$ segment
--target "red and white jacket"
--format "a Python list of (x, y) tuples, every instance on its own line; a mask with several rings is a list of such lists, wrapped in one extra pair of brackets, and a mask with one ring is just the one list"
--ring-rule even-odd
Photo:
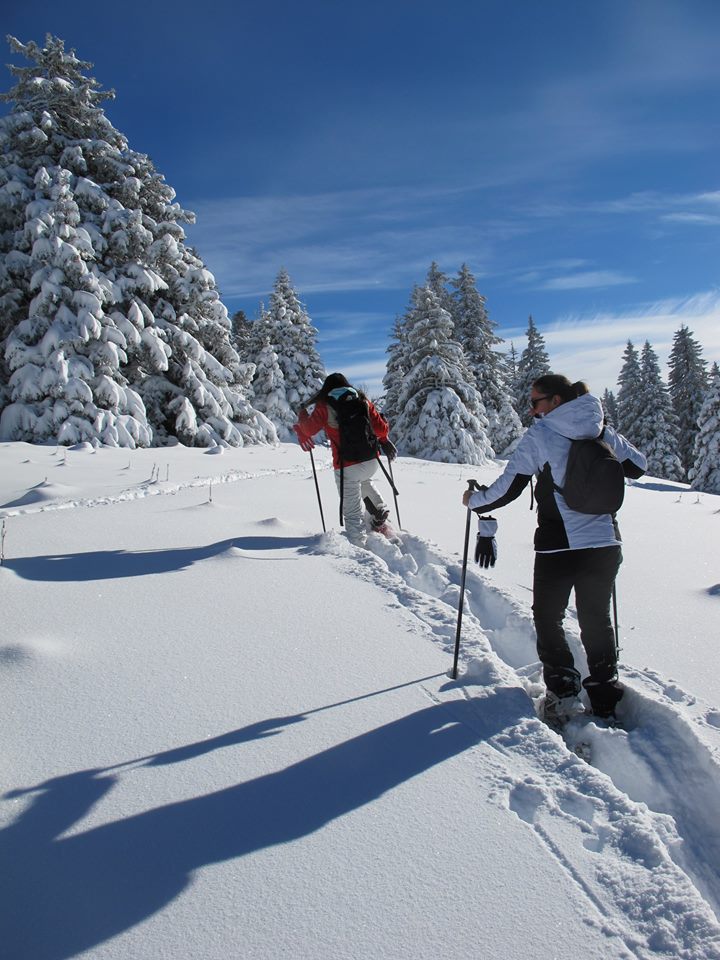
[[(324, 430), (331, 444), (334, 468), (339, 470), (341, 466), (339, 451), (340, 440), (337, 417), (334, 410), (324, 401), (318, 400), (312, 412), (308, 414), (304, 409), (300, 412), (298, 423), (294, 428), (301, 442)], [(371, 426), (379, 442), (383, 444), (388, 438), (389, 424), (370, 401), (366, 400), (368, 407)], [(344, 466), (348, 466), (359, 461), (345, 461)]]

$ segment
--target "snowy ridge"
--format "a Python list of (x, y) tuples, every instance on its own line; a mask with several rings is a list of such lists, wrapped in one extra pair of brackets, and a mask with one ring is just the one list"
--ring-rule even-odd
[[(596, 911), (596, 922), (614, 942), (618, 957), (650, 957), (664, 955), (695, 960), (720, 957), (720, 838), (717, 832), (717, 798), (720, 793), (720, 751), (710, 746), (667, 698), (652, 697), (639, 671), (632, 673), (622, 712), (626, 730), (594, 729), (591, 734), (594, 767), (583, 762), (535, 716), (531, 696), (539, 694), (539, 664), (517, 672), (510, 666), (534, 648), (532, 621), (519, 605), (472, 568), (468, 572), (461, 661), (465, 668), (457, 683), (448, 682), (437, 693), (425, 685), (425, 692), (434, 702), (443, 703), (508, 763), (484, 757), (476, 776), (494, 779), (496, 802), (514, 811), (537, 835), (568, 873)], [(402, 550), (377, 534), (369, 536), (369, 555), (331, 534), (320, 539), (318, 549), (342, 557), (346, 571), (385, 588), (451, 656), (454, 645), (461, 566), (429, 543), (404, 531)], [(503, 712), (516, 722), (489, 738), (482, 713), (487, 699), (503, 702)], [(457, 710), (458, 703), (477, 707), (476, 713)], [(589, 861), (587, 850), (599, 855)]]

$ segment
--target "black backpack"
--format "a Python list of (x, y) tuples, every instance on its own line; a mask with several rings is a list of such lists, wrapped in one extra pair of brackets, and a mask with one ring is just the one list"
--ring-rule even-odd
[(573, 440), (569, 451), (563, 488), (554, 484), (554, 489), (562, 495), (569, 508), (582, 514), (614, 514), (623, 504), (625, 489), (625, 475), (622, 465), (609, 445), (602, 439), (604, 429), (597, 439)]
[(353, 387), (335, 389), (327, 398), (327, 402), (336, 414), (340, 439), (339, 448), (341, 464), (352, 462), (362, 462), (374, 459), (378, 456), (379, 444), (371, 425), (368, 404)]

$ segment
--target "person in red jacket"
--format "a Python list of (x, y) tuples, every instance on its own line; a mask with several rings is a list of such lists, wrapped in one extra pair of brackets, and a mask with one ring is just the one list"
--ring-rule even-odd
[(372, 528), (376, 530), (384, 526), (390, 511), (372, 480), (379, 466), (377, 452), (368, 452), (367, 457), (360, 460), (342, 459), (340, 452), (341, 441), (338, 418), (331, 402), (342, 397), (347, 391), (351, 391), (366, 405), (370, 425), (380, 448), (392, 460), (396, 454), (396, 449), (388, 437), (388, 423), (366, 396), (351, 385), (342, 373), (334, 373), (327, 376), (320, 390), (306, 404), (315, 407), (310, 414), (305, 407), (300, 409), (298, 422), (293, 428), (303, 449), (309, 451), (315, 446), (312, 437), (324, 429), (331, 445), (336, 481), (341, 497), (347, 535), (351, 542), (360, 546), (366, 545), (366, 537), (363, 503), (370, 514)]

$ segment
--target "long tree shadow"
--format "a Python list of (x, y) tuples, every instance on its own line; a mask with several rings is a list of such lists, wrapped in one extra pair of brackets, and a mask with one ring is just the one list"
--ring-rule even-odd
[(31, 557), (6, 559), (3, 564), (23, 579), (48, 582), (76, 582), (125, 578), (165, 573), (184, 569), (197, 562), (217, 556), (234, 547), (243, 550), (309, 549), (313, 538), (307, 537), (287, 537), (257, 536), (233, 538), (202, 546), (140, 551), (106, 550), (74, 554), (56, 554)]
[[(309, 757), (282, 770), (202, 796), (173, 803), (65, 837), (61, 836), (110, 790), (118, 775), (113, 768), (89, 769), (50, 780), (32, 789), (35, 798), (18, 820), (0, 834), (1, 863), (14, 867), (0, 872), (0, 898), (4, 920), (0, 938), (5, 954), (15, 960), (63, 960), (111, 939), (162, 909), (190, 884), (193, 870), (312, 834), (331, 821), (370, 802), (387, 791), (486, 739), (518, 720), (517, 690), (502, 689), (485, 698), (430, 706)], [(229, 734), (227, 742), (237, 743), (279, 732), (284, 726), (305, 719), (303, 714), (272, 719)], [(177, 762), (195, 754), (181, 749), (147, 758), (147, 763)]]

